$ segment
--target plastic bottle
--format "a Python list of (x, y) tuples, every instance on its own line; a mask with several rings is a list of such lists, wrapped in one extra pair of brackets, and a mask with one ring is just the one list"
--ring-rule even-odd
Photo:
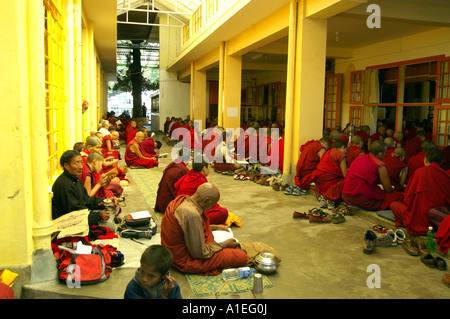
[(248, 278), (252, 273), (255, 273), (255, 269), (252, 269), (248, 267), (242, 267), (238, 268), (234, 268), (224, 269), (222, 272), (222, 276), (224, 281), (230, 281), (244, 278)]
[(426, 244), (428, 251), (429, 249), (430, 254), (434, 252), (435, 246), (435, 234), (432, 226), (429, 226), (429, 229), (427, 233), (426, 240)]

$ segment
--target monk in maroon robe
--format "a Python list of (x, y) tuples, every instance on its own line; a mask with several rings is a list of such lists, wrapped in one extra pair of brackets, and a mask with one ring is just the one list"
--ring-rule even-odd
[(155, 150), (159, 150), (161, 146), (161, 142), (157, 141), (156, 142), (153, 138), (149, 137), (150, 138), (146, 138), (140, 145), (140, 148), (143, 155), (147, 157), (154, 158), (158, 158), (158, 156)]
[(361, 136), (357, 135), (353, 135), (351, 139), (351, 144), (348, 148), (347, 155), (347, 165), (349, 168), (351, 164), (357, 156), (363, 155), (365, 154), (363, 150), (362, 151), (363, 145), (363, 140)]
[(405, 162), (408, 163), (409, 159), (413, 156), (421, 152), (422, 151), (421, 146), (422, 142), (425, 141), (425, 133), (422, 131), (418, 131), (415, 137), (406, 142), (404, 147), (406, 155), (405, 158)]
[(333, 148), (325, 153), (321, 158), (316, 170), (312, 173), (311, 177), (312, 181), (316, 184), (315, 189), (320, 197), (321, 194), (326, 200), (337, 201), (341, 199), (341, 193), (344, 179), (348, 170), (346, 158), (347, 146), (342, 140), (339, 139), (333, 142)]
[(232, 238), (220, 243), (215, 242), (212, 230), (222, 226), (211, 225), (206, 211), (216, 204), (220, 197), (218, 190), (212, 184), (206, 183), (199, 187), (192, 196), (184, 195), (177, 196), (168, 206), (161, 222), (161, 244), (169, 249), (172, 253), (173, 257), (172, 266), (184, 273), (194, 273), (206, 275), (216, 275), (220, 274), (221, 270), (227, 268), (238, 268), (246, 265), (248, 261), (247, 253), (244, 250), (237, 248), (237, 242)]
[(370, 151), (370, 146), (373, 142), (378, 140), (383, 141), (386, 136), (386, 129), (384, 126), (380, 126), (379, 128), (378, 126), (377, 132), (369, 137), (368, 142), (368, 147)]
[(408, 167), (404, 161), (405, 155), (404, 149), (400, 147), (394, 149), (394, 151), (390, 153), (386, 152), (386, 154), (382, 160), (386, 167), (392, 185), (396, 191), (400, 191), (404, 190), (406, 181), (408, 176)]
[(370, 136), (369, 134), (370, 132), (370, 128), (366, 125), (362, 126), (361, 126), (359, 130), (358, 130), (353, 134), (357, 135), (361, 136), (361, 137), (363, 140), (363, 145), (362, 149), (366, 154), (369, 152), (368, 149), (368, 140)]
[(316, 169), (320, 161), (320, 159), (330, 146), (328, 138), (323, 138), (317, 141), (313, 140), (306, 143), (300, 147), (300, 155), (299, 159), (297, 163), (296, 170), (295, 182), (296, 186), (302, 189), (308, 189), (312, 182), (311, 175)]
[(426, 140), (421, 143), (421, 152), (411, 157), (407, 163), (408, 169), (408, 177), (407, 181), (408, 183), (411, 179), (415, 171), (420, 168), (425, 166), (424, 162), (425, 156), (426, 151), (427, 151), (435, 147), (434, 143), (432, 141)]
[(153, 158), (147, 157), (142, 154), (140, 147), (140, 144), (144, 141), (145, 136), (143, 132), (137, 132), (135, 138), (127, 145), (125, 155), (125, 161), (128, 166), (133, 167), (140, 167), (151, 168), (156, 167), (160, 164)]
[(405, 193), (404, 200), (392, 202), (390, 206), (395, 216), (395, 225), (398, 227), (404, 226), (408, 232), (413, 235), (426, 235), (428, 228), (431, 224), (429, 220), (428, 214), (431, 208), (440, 207), (450, 207), (450, 177), (440, 166), (443, 156), (443, 152), (438, 148), (434, 148), (426, 152), (425, 157), (425, 166), (417, 170), (406, 188)]
[(177, 195), (176, 191), (175, 184), (182, 176), (186, 175), (189, 171), (184, 162), (180, 160), (173, 160), (165, 169), (162, 177), (158, 187), (156, 201), (155, 206), (155, 210), (164, 213), (167, 207), (171, 201), (175, 199)]
[[(395, 192), (391, 185), (387, 169), (385, 165), (381, 160), (384, 156), (386, 151), (386, 145), (381, 141), (374, 141), (371, 145), (371, 153), (359, 156), (353, 161), (352, 165), (348, 171), (344, 181), (344, 185), (342, 191), (342, 197), (345, 202), (350, 205), (359, 207), (368, 210), (384, 210), (388, 208), (391, 202), (402, 199), (404, 195), (400, 192)], [(377, 186), (381, 184), (384, 190)]]
[[(177, 196), (183, 195), (187, 195), (192, 196), (197, 190), (199, 186), (203, 184), (208, 182), (207, 177), (209, 173), (209, 165), (207, 162), (194, 159), (192, 166), (193, 168), (185, 175), (180, 178), (175, 184), (176, 192)], [(215, 205), (206, 211), (206, 213), (210, 219), (210, 223), (214, 225), (218, 225), (225, 224), (228, 217), (228, 210), (216, 203)]]

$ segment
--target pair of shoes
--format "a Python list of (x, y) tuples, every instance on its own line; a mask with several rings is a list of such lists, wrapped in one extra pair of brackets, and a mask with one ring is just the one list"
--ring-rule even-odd
[(363, 251), (366, 254), (372, 254), (375, 247), (375, 243), (377, 238), (376, 234), (372, 231), (371, 230), (367, 230), (365, 236), (364, 234)]
[(412, 256), (426, 255), (429, 254), (428, 248), (427, 250), (425, 242), (419, 239), (413, 238), (406, 238), (403, 242), (403, 247), (408, 254)]
[(322, 195), (319, 199), (319, 207), (322, 208), (327, 208), (328, 206), (328, 202), (325, 198), (324, 199)]
[(433, 257), (431, 254), (421, 255), (420, 259), (425, 265), (431, 268), (438, 268), (438, 269), (443, 271), (446, 270), (446, 262), (440, 257)]
[(294, 218), (300, 218), (309, 219), (310, 217), (311, 216), (306, 213), (302, 213), (295, 211), (294, 210), (293, 217)]
[(308, 195), (308, 191), (306, 190), (304, 190), (298, 187), (295, 187), (292, 192), (292, 195), (295, 196), (299, 196)]
[(346, 205), (344, 204), (340, 204), (331, 211), (334, 213), (342, 213), (344, 215), (353, 215), (353, 211)]
[(331, 222), (331, 219), (327, 217), (329, 217), (328, 213), (323, 212), (322, 210), (317, 208), (314, 208), (310, 210), (308, 214), (309, 216), (309, 223), (327, 223)]
[(234, 178), (236, 180), (248, 180), (251, 178), (248, 175), (244, 174), (237, 174), (239, 175), (235, 175)]
[(336, 224), (345, 222), (345, 218), (343, 214), (342, 213), (338, 213), (336, 212), (331, 214), (331, 219), (332, 223)]
[(395, 234), (397, 241), (398, 244), (402, 244), (406, 237), (406, 236), (403, 230), (401, 229), (397, 229), (396, 231), (395, 229)]
[(285, 189), (285, 195), (292, 195), (293, 190), (297, 187), (295, 185), (291, 185)]

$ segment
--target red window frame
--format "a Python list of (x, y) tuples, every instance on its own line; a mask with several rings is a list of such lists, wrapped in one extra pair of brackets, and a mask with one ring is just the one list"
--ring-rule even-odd
[(350, 105), (349, 114), (349, 123), (355, 127), (359, 127), (362, 125), (363, 111), (363, 106), (361, 105)]
[(436, 103), (450, 103), (450, 57), (445, 57), (447, 58), (442, 58), (437, 61), (437, 72), (436, 93)]
[(358, 70), (360, 71), (355, 71), (350, 73), (350, 94), (349, 103), (352, 104), (361, 104), (362, 102), (362, 88), (363, 84), (362, 82), (363, 74), (362, 70)]
[(324, 124), (324, 128), (328, 128), (333, 129), (340, 124), (341, 97), (342, 83), (343, 74), (334, 74), (326, 76), (326, 100), (325, 105)]

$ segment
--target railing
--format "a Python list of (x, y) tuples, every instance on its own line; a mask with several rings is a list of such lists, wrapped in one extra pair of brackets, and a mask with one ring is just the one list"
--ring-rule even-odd
[(203, 0), (202, 4), (198, 8), (190, 18), (188, 22), (184, 25), (183, 30), (183, 45), (197, 33), (216, 13), (219, 9), (223, 8), (224, 4), (227, 0)]

